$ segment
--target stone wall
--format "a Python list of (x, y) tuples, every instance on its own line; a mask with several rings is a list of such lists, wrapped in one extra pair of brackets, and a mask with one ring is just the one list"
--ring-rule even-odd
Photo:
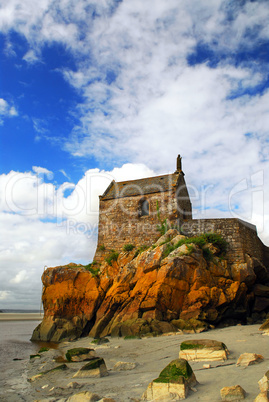
[[(156, 229), (160, 222), (158, 218), (157, 207), (157, 200), (158, 202), (159, 212), (161, 220), (168, 219), (171, 224), (177, 225), (177, 203), (175, 193), (175, 188), (170, 191), (159, 193), (146, 194), (145, 196), (130, 196), (125, 198), (121, 198), (106, 200), (100, 200), (98, 235), (98, 242), (97, 249), (94, 260), (100, 262), (108, 253), (111, 249), (121, 251), (124, 245), (129, 244), (133, 244), (137, 246), (150, 245), (160, 236), (160, 232)], [(149, 215), (139, 216), (139, 204), (142, 198), (147, 200), (149, 204)]]
[(266, 260), (265, 252), (267, 249), (257, 235), (256, 228), (255, 226), (238, 219), (228, 219), (197, 219), (185, 222), (181, 226), (182, 233), (188, 236), (195, 236), (204, 233), (212, 232), (221, 234), (226, 239), (229, 244), (227, 256), (230, 264), (241, 261), (245, 261), (245, 254), (247, 254), (258, 259), (265, 264)]

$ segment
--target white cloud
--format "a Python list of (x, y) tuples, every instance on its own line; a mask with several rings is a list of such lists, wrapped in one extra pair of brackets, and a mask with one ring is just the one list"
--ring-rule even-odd
[(0, 289), (0, 300), (3, 300), (8, 299), (9, 293), (11, 292), (5, 291), (1, 291)]
[(0, 125), (4, 124), (3, 123), (3, 119), (7, 117), (13, 117), (18, 115), (18, 113), (14, 106), (11, 106), (5, 99), (1, 98), (0, 99)]
[[(28, 277), (26, 270), (22, 270), (18, 272), (15, 277), (10, 280), (10, 283), (17, 284), (18, 284), (26, 280)], [(18, 242), (16, 245), (16, 248), (21, 248), (21, 246)]]
[(39, 56), (35, 53), (35, 51), (31, 49), (32, 50), (30, 50), (23, 56), (23, 60), (24, 60), (30, 64), (34, 63), (40, 60)]

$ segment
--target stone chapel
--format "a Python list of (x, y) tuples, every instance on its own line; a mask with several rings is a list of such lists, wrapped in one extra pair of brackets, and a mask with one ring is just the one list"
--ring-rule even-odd
[(98, 242), (97, 249), (94, 260), (99, 262), (104, 250), (120, 250), (126, 244), (142, 245), (149, 246), (161, 235), (157, 228), (161, 221), (167, 220), (172, 227), (180, 227), (183, 222), (192, 219), (192, 207), (182, 168), (182, 162), (179, 154), (177, 160), (176, 169), (174, 173), (153, 177), (129, 181), (119, 182), (112, 181), (106, 190), (99, 198), (99, 213)]

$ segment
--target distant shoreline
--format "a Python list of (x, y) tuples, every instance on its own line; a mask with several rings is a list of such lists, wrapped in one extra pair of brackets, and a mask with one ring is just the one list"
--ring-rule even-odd
[(42, 321), (44, 314), (42, 313), (0, 313), (0, 321)]

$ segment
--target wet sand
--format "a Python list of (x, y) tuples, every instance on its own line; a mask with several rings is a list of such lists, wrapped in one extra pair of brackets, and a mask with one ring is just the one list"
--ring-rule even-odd
[(42, 321), (43, 317), (43, 313), (0, 313), (0, 321)]
[[(246, 392), (246, 401), (253, 401), (260, 392), (258, 382), (269, 368), (269, 336), (265, 336), (259, 329), (260, 325), (244, 326), (237, 326), (219, 329), (197, 334), (174, 334), (152, 338), (125, 340), (121, 338), (108, 338), (110, 342), (99, 346), (93, 346), (91, 338), (85, 338), (72, 342), (62, 342), (56, 352), (64, 356), (68, 349), (76, 347), (86, 347), (95, 348), (97, 356), (104, 358), (110, 375), (102, 378), (71, 378), (83, 363), (67, 363), (68, 370), (51, 375), (46, 375), (26, 386), (25, 380), (18, 379), (17, 388), (22, 380), (22, 394), (17, 393), (15, 388), (12, 393), (6, 387), (5, 394), (9, 401), (32, 401), (47, 398), (52, 401), (66, 401), (69, 395), (82, 391), (97, 393), (101, 397), (109, 397), (118, 402), (139, 401), (143, 393), (149, 384), (171, 360), (178, 358), (181, 342), (190, 339), (212, 339), (224, 342), (227, 346), (230, 352), (228, 360), (223, 362), (209, 362), (211, 369), (202, 368), (205, 362), (190, 362), (192, 368), (199, 383), (196, 387), (197, 392), (190, 392), (187, 399), (191, 402), (199, 401), (208, 402), (215, 402), (220, 401), (220, 389), (226, 386), (241, 385)], [(264, 361), (246, 368), (236, 367), (237, 360), (243, 352), (251, 352), (263, 355)], [(44, 369), (44, 360), (52, 362), (52, 355), (37, 360), (28, 364), (28, 372), (24, 373), (24, 379), (37, 374)], [(119, 361), (137, 363), (136, 369), (125, 371), (116, 371), (112, 368)], [(81, 384), (81, 389), (68, 390), (67, 385), (71, 380)]]

